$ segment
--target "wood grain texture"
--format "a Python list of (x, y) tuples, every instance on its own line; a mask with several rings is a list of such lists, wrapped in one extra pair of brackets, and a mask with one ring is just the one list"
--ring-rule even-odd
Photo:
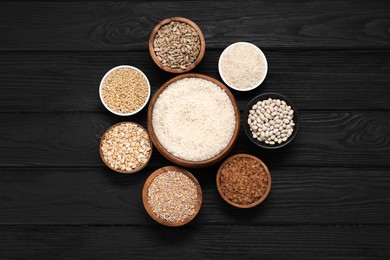
[[(237, 142), (230, 154), (241, 153), (247, 153), (258, 156), (269, 166), (320, 166), (363, 167), (390, 167), (390, 113), (377, 111), (367, 112), (354, 111), (346, 112), (322, 112), (300, 111), (300, 128), (294, 140), (285, 147), (273, 151), (261, 149), (251, 143), (241, 128)], [(61, 166), (72, 167), (103, 166), (98, 149), (101, 136), (107, 128), (123, 119), (107, 113), (102, 114), (98, 113), (0, 113), (0, 140), (0, 167), (8, 167), (35, 166), (46, 167)], [(155, 149), (150, 161), (150, 166), (157, 166), (166, 165), (167, 160)], [(146, 111), (142, 111), (131, 119), (146, 128)]]
[[(0, 259), (226, 259), (390, 259), (390, 87), (390, 2), (386, 0), (373, 1), (320, 1), (316, 0), (240, 1), (226, 0), (204, 1), (38, 1), (0, 1)], [(148, 39), (154, 26), (164, 18), (181, 15), (197, 22), (205, 37), (207, 48), (204, 58), (193, 72), (206, 74), (220, 80), (217, 63), (221, 51), (232, 42), (249, 41), (260, 47), (268, 58), (269, 74), (261, 87), (248, 93), (233, 92), (242, 113), (247, 103), (255, 96), (264, 92), (278, 92), (290, 98), (300, 111), (301, 125), (296, 139), (286, 147), (276, 151), (262, 150), (251, 143), (242, 130), (231, 154), (246, 153), (258, 156), (268, 166), (272, 176), (272, 190), (262, 205), (246, 210), (231, 207), (219, 196), (214, 179), (219, 165), (204, 169), (191, 170), (203, 189), (203, 203), (199, 214), (188, 226), (177, 228), (162, 227), (149, 217), (142, 204), (142, 188), (147, 177), (157, 168), (172, 164), (155, 150), (148, 166), (140, 172), (130, 176), (116, 173), (104, 166), (98, 151), (100, 137), (108, 127), (124, 119), (110, 114), (99, 101), (98, 88), (101, 78), (112, 67), (123, 64), (134, 65), (145, 72), (151, 83), (153, 93), (173, 75), (158, 69), (148, 54)], [(146, 127), (146, 108), (141, 113), (125, 119), (137, 122)]]
[[(147, 52), (95, 52), (87, 53), (65, 52), (0, 52), (0, 112), (25, 112), (82, 111), (106, 111), (99, 98), (98, 91), (100, 80), (109, 69), (118, 65), (125, 64), (133, 65), (143, 70), (150, 80), (153, 94), (165, 82), (174, 76), (160, 70), (153, 62)], [(255, 90), (245, 93), (232, 90), (242, 111), (253, 97), (264, 92), (275, 92), (283, 94), (292, 99), (299, 109), (390, 109), (390, 87), (390, 51), (327, 51), (307, 50), (299, 51), (269, 50), (264, 50), (268, 60), (269, 70), (265, 83)], [(202, 63), (193, 71), (209, 75), (221, 81), (218, 71), (218, 58), (222, 51), (207, 51)]]
[[(197, 217), (188, 225), (194, 228), (205, 225), (308, 225), (312, 224), (325, 225), (390, 225), (390, 192), (388, 186), (390, 180), (389, 169), (368, 169), (321, 167), (269, 167), (272, 178), (272, 189), (266, 200), (261, 204), (251, 209), (238, 209), (226, 203), (219, 195), (216, 187), (215, 178), (218, 167), (214, 167), (207, 170), (196, 169), (191, 171), (198, 180), (203, 190), (203, 200), (202, 207)], [(47, 224), (56, 225), (143, 225), (158, 226), (147, 214), (142, 204), (142, 189), (148, 176), (159, 167), (147, 167), (139, 173), (132, 175), (125, 175), (114, 172), (105, 167), (97, 168), (19, 168), (0, 168), (0, 225), (22, 224), (27, 225)]]
[(147, 50), (148, 38), (154, 26), (160, 21), (165, 18), (179, 15), (190, 19), (199, 25), (204, 34), (207, 46), (211, 48), (221, 48), (232, 42), (247, 40), (264, 47), (294, 47), (317, 48), (331, 47), (344, 48), (390, 48), (390, 34), (388, 33), (390, 9), (389, 1), (383, 0), (374, 2), (345, 0), (339, 1), (303, 1), (293, 2), (285, 0), (272, 2), (254, 1), (247, 1), (243, 3), (235, 1), (155, 1), (121, 2), (17, 2), (0, 2), (0, 34), (2, 38), (0, 50)]
[(270, 226), (260, 227), (246, 226), (242, 227), (232, 226), (227, 227), (215, 226), (209, 226), (186, 228), (148, 227), (129, 227), (125, 226), (113, 227), (75, 226), (65, 227), (47, 226), (25, 227), (11, 227), (0, 227), (0, 247), (3, 259), (110, 259), (149, 259), (153, 258), (162, 259), (235, 259), (241, 258), (262, 259), (313, 259), (375, 259), (380, 258), (387, 259), (390, 255), (390, 228), (373, 226), (335, 227), (307, 226), (290, 227)]

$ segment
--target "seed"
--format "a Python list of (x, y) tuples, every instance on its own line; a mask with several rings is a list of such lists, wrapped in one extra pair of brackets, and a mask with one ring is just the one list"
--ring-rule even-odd
[(200, 40), (199, 36), (194, 28), (187, 23), (179, 22), (175, 22), (175, 21), (161, 27), (158, 31), (155, 37), (153, 47), (156, 55), (159, 60), (165, 60), (164, 66), (166, 66), (174, 69), (178, 68), (182, 69), (186, 69), (190, 65), (197, 59), (199, 55), (200, 45)]

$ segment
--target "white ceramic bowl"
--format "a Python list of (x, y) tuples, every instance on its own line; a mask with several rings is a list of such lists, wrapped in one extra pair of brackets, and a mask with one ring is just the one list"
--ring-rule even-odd
[[(99, 92), (100, 99), (102, 103), (105, 107), (108, 110), (112, 113), (119, 116), (128, 116), (133, 115), (137, 113), (143, 109), (145, 107), (149, 100), (150, 99), (151, 89), (149, 81), (146, 75), (139, 69), (133, 66), (127, 65), (119, 65), (121, 66), (117, 66), (111, 69), (105, 74), (100, 83)], [(103, 83), (108, 75), (115, 70), (122, 68), (131, 68), (141, 73), (144, 77), (147, 83), (148, 87), (148, 92), (147, 97), (143, 105), (136, 110), (130, 113), (121, 114), (113, 110), (107, 105), (102, 96), (102, 89)]]
[[(254, 89), (261, 85), (265, 79), (268, 71), (268, 65), (267, 60), (263, 52), (255, 45), (251, 43), (245, 42), (237, 42), (230, 45), (226, 48), (225, 49), (220, 56), (218, 64), (218, 68), (220, 76), (225, 83), (231, 88), (238, 91), (249, 91)], [(221, 66), (223, 56), (234, 46), (236, 46), (237, 45), (249, 45), (254, 47), (258, 52), (262, 58), (264, 62), (265, 66), (263, 75), (259, 81), (255, 84), (252, 86), (248, 88), (239, 88), (229, 83), (226, 79), (221, 70)]]

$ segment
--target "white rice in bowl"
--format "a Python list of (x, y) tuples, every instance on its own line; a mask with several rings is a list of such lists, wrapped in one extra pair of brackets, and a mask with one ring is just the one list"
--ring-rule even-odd
[(173, 83), (166, 88), (158, 97), (152, 111), (152, 121), (155, 134), (160, 143), (169, 153), (178, 158), (189, 161), (201, 161), (210, 159), (214, 157), (227, 147), (233, 136), (236, 124), (234, 107), (227, 93), (221, 88), (212, 82), (201, 78), (184, 78)]

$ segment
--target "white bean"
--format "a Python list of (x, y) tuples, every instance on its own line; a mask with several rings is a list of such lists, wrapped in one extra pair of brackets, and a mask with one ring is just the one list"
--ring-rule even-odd
[(280, 144), (288, 139), (288, 138), (293, 132), (293, 126), (295, 125), (292, 119), (293, 119), (294, 112), (291, 107), (292, 106), (287, 105), (285, 101), (278, 99), (274, 99), (268, 98), (267, 100), (259, 101), (255, 104), (254, 104), (249, 112), (248, 118), (248, 122), (250, 129), (252, 133), (252, 137), (257, 140), (272, 145), (276, 143)]

